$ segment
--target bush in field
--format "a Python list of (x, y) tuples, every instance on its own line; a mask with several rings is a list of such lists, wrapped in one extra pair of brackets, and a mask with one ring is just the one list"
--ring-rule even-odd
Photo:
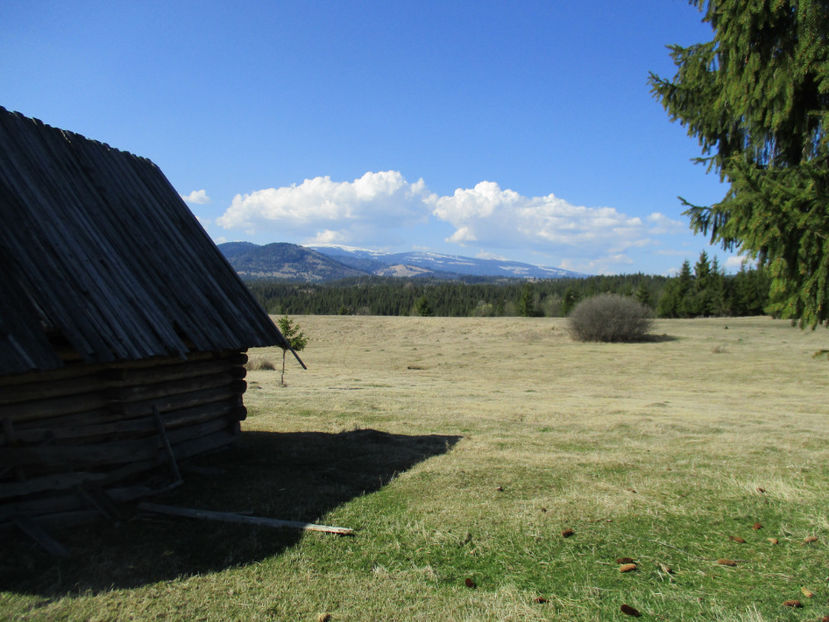
[(649, 309), (633, 298), (612, 294), (602, 294), (584, 300), (577, 304), (568, 318), (571, 335), (577, 340), (582, 341), (626, 342), (644, 340), (652, 325)]
[(247, 361), (246, 367), (249, 371), (268, 370), (274, 370), (275, 366), (272, 361), (264, 358), (252, 358)]

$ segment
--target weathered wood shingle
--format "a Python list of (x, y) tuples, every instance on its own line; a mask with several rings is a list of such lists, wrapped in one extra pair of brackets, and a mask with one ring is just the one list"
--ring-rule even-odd
[(227, 350), (284, 343), (281, 335), (207, 235), (161, 171), (152, 162), (73, 133), (60, 130), (0, 107), (0, 340), (0, 375), (61, 366), (47, 335), (58, 334), (88, 362), (105, 362), (184, 354), (190, 351)]

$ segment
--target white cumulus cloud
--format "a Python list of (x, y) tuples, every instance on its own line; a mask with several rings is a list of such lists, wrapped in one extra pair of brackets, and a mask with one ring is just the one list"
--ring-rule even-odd
[(647, 219), (649, 227), (648, 232), (655, 235), (681, 233), (687, 231), (688, 227), (686, 223), (672, 219), (659, 212), (654, 212), (649, 215)]
[(394, 224), (423, 217), (422, 203), (427, 191), (423, 180), (410, 184), (398, 171), (366, 172), (362, 177), (351, 181), (336, 182), (327, 176), (304, 180), (301, 184), (260, 190), (245, 194), (236, 194), (228, 210), (216, 221), (224, 228), (241, 228), (251, 232), (274, 225), (296, 232), (323, 227), (330, 231), (341, 230), (357, 223), (381, 223)]
[(344, 242), (343, 235), (339, 232), (328, 229), (317, 232), (316, 235), (304, 241), (304, 245), (321, 246), (339, 245), (343, 240)]
[(526, 196), (491, 181), (482, 181), (470, 188), (458, 188), (451, 194), (441, 196), (431, 192), (422, 179), (410, 183), (399, 171), (367, 172), (352, 181), (336, 181), (325, 175), (287, 186), (266, 188), (235, 196), (226, 211), (215, 222), (223, 228), (243, 230), (247, 236), (269, 241), (297, 241), (304, 244), (327, 245), (335, 244), (371, 248), (458, 245), (457, 252), (475, 252), (506, 256), (529, 253), (555, 265), (569, 265), (582, 270), (610, 271), (632, 265), (631, 252), (640, 252), (644, 247), (661, 247), (661, 238), (687, 231), (686, 225), (657, 211), (641, 217), (626, 214), (612, 207), (591, 207), (575, 205), (554, 195)]
[(432, 198), (434, 216), (451, 224), (456, 230), (447, 240), (461, 244), (472, 242), (487, 248), (521, 248), (529, 246), (539, 250), (548, 249), (552, 246), (589, 246), (618, 251), (647, 243), (648, 230), (640, 218), (627, 216), (610, 207), (593, 207), (575, 206), (552, 194), (538, 197), (527, 197), (509, 189), (501, 189), (496, 182), (482, 181), (470, 189), (457, 189), (452, 195)]
[(191, 191), (188, 195), (180, 195), (183, 200), (187, 203), (192, 204), (202, 205), (210, 202), (210, 198), (207, 194), (205, 189)]
[(726, 271), (733, 272), (739, 271), (744, 266), (748, 269), (754, 269), (757, 265), (757, 261), (749, 257), (738, 255), (729, 255), (725, 261), (725, 266)]

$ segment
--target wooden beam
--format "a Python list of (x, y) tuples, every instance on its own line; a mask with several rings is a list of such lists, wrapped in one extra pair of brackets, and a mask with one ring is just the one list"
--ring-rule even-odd
[(210, 520), (260, 526), (276, 528), (285, 528), (332, 533), (340, 535), (354, 535), (354, 530), (349, 528), (328, 526), (296, 521), (292, 521), (245, 515), (234, 513), (203, 510), (143, 502), (137, 505), (139, 510), (154, 513), (206, 520)]
[(165, 449), (169, 458), (170, 467), (174, 483), (180, 483), (182, 480), (180, 471), (176, 459), (175, 454), (170, 443), (166, 430), (164, 422), (157, 407), (153, 407), (153, 415), (161, 438)]
[(126, 503), (131, 502), (142, 497), (147, 497), (166, 493), (178, 487), (183, 484), (183, 479), (163, 486), (160, 488), (155, 488), (145, 484), (139, 484), (128, 486), (107, 488), (105, 492), (108, 497), (114, 501), (120, 503)]
[(33, 521), (24, 519), (20, 517), (14, 517), (10, 520), (14, 525), (28, 536), (49, 553), (54, 556), (61, 557), (69, 557), (69, 552), (67, 549)]
[(90, 506), (97, 510), (100, 514), (106, 518), (118, 520), (122, 520), (123, 517), (118, 507), (103, 489), (88, 489), (79, 484), (75, 489), (79, 496)]

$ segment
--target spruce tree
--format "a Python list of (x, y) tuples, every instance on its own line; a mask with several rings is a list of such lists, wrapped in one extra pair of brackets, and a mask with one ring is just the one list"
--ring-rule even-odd
[(287, 352), (289, 348), (297, 352), (302, 351), (307, 344), (308, 339), (304, 334), (298, 324), (297, 324), (286, 315), (277, 321), (278, 327), (289, 347), (282, 347), (282, 367), (280, 384), (284, 387), (285, 361)]
[(678, 283), (677, 279), (670, 279), (664, 288), (657, 304), (656, 312), (659, 317), (668, 318), (674, 318), (678, 317), (679, 301), (680, 300)]
[(694, 277), (691, 271), (689, 260), (685, 260), (682, 265), (680, 272), (677, 278), (677, 298), (676, 317), (685, 318), (693, 316), (692, 301), (694, 282)]
[(421, 295), (415, 302), (415, 313), (420, 316), (426, 317), (430, 317), (434, 315), (434, 312), (432, 308), (426, 295)]
[(708, 286), (709, 294), (709, 315), (722, 316), (729, 315), (729, 311), (726, 301), (726, 294), (725, 277), (724, 273), (720, 267), (717, 257), (714, 257), (711, 263), (711, 267)]
[(712, 284), (712, 275), (711, 268), (706, 251), (702, 250), (698, 260), (694, 267), (693, 291), (689, 296), (688, 312), (690, 316), (695, 317), (713, 315), (713, 305), (712, 292), (710, 288)]
[(713, 27), (713, 40), (685, 47), (669, 46), (678, 71), (672, 81), (650, 74), (650, 86), (673, 120), (678, 120), (700, 143), (703, 161), (730, 186), (721, 201), (709, 206), (696, 206), (684, 200), (693, 230), (709, 235), (712, 241), (757, 259), (760, 267), (767, 266), (771, 280), (772, 312), (813, 327), (829, 320), (829, 109), (829, 0), (691, 0), (703, 13), (703, 20)]
[(651, 294), (644, 280), (639, 283), (639, 284), (635, 293), (635, 297), (640, 304), (646, 307), (652, 307)]
[(536, 315), (533, 290), (532, 287), (529, 283), (525, 283), (522, 288), (518, 304), (520, 315), (524, 317), (532, 317)]
[(567, 316), (577, 304), (580, 298), (579, 294), (576, 289), (572, 287), (568, 287), (565, 291), (562, 299), (561, 308), (562, 315)]

